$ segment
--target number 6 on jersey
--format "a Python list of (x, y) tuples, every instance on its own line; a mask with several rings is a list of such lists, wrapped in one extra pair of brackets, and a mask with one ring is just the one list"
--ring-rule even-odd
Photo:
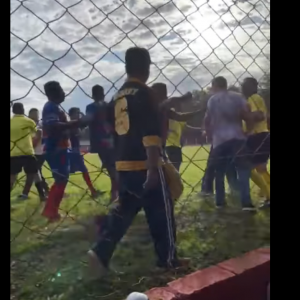
[(129, 121), (127, 101), (126, 97), (123, 97), (116, 100), (115, 107), (115, 129), (118, 135), (124, 135), (128, 133), (130, 126)]

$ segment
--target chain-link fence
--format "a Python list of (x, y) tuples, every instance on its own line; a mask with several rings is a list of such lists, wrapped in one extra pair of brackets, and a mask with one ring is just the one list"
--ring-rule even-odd
[[(185, 188), (183, 194), (175, 205), (179, 255), (191, 257), (191, 264), (188, 272), (269, 243), (269, 215), (263, 211), (254, 216), (241, 214), (239, 201), (235, 195), (228, 195), (229, 210), (219, 212), (215, 210), (213, 197), (200, 194), (202, 181), (210, 147), (201, 140), (201, 130), (208, 94), (208, 87), (215, 76), (221, 75), (226, 78), (232, 89), (237, 90), (242, 79), (251, 75), (259, 81), (261, 90), (269, 107), (270, 1), (190, 0), (131, 0), (127, 1), (81, 0), (11, 1), (11, 104), (18, 102), (24, 104), (26, 113), (32, 108), (42, 109), (46, 101), (42, 85), (51, 80), (58, 81), (66, 92), (66, 98), (61, 107), (67, 112), (70, 107), (79, 107), (82, 112), (91, 101), (91, 89), (96, 83), (104, 87), (108, 102), (125, 80), (124, 56), (126, 49), (135, 45), (149, 49), (153, 63), (148, 84), (162, 82), (167, 85), (169, 96), (193, 92), (193, 101), (182, 105), (182, 111), (192, 111), (200, 107), (204, 113), (199, 117), (188, 122), (183, 137), (183, 160), (180, 171)], [(63, 218), (55, 224), (48, 224), (41, 215), (43, 205), (33, 187), (27, 197), (21, 195), (25, 185), (25, 176), (20, 174), (11, 193), (11, 299), (120, 299), (133, 290), (144, 290), (167, 282), (183, 273), (157, 273), (153, 271), (154, 256), (143, 213), (139, 214), (114, 256), (112, 268), (122, 272), (112, 275), (101, 283), (88, 280), (84, 274), (86, 267), (86, 253), (94, 239), (94, 216), (105, 214), (109, 206), (110, 181), (106, 170), (101, 168), (101, 162), (96, 155), (85, 153), (84, 158), (92, 183), (97, 190), (109, 192), (98, 197), (92, 197), (81, 173), (72, 174), (69, 179), (65, 196), (60, 207)], [(53, 183), (51, 172), (45, 162), (42, 172), (48, 185)], [(257, 203), (259, 190), (252, 186), (253, 201)], [(87, 136), (85, 131), (81, 141), (83, 147)]]

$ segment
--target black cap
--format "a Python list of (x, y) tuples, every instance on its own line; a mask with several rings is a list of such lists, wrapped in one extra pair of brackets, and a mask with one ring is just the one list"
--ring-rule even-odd
[(125, 62), (127, 66), (132, 67), (137, 66), (141, 66), (145, 67), (146, 66), (150, 66), (151, 62), (150, 54), (149, 53), (147, 49), (138, 47), (134, 47), (127, 49), (125, 56)]

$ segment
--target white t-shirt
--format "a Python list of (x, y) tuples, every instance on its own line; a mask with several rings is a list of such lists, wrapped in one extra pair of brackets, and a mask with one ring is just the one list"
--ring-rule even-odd
[[(42, 155), (43, 153), (43, 149), (42, 138), (40, 142), (40, 143), (36, 146), (34, 150), (36, 155)], [(37, 123), (37, 128), (38, 130), (42, 130), (42, 123), (41, 121)]]

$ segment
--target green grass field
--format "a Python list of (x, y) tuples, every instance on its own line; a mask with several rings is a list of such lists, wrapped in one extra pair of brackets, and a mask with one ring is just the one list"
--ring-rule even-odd
[[(22, 189), (20, 185), (16, 186), (11, 195), (11, 299), (26, 300), (59, 299), (86, 300), (91, 299), (122, 300), (129, 293), (133, 291), (144, 291), (152, 287), (161, 285), (183, 275), (173, 273), (159, 274), (154, 271), (154, 265), (155, 259), (151, 242), (147, 239), (134, 240), (141, 235), (147, 236), (144, 214), (140, 213), (137, 217), (124, 242), (120, 244), (112, 260), (112, 268), (122, 272), (118, 276), (114, 273), (101, 282), (89, 281), (85, 275), (86, 271), (86, 253), (91, 245), (90, 237), (81, 223), (90, 220), (93, 215), (107, 211), (108, 195), (96, 200), (92, 200), (86, 191), (86, 186), (80, 173), (71, 176), (66, 192), (71, 196), (63, 200), (61, 207), (63, 212), (72, 214), (73, 218), (65, 217), (58, 223), (47, 226), (45, 219), (40, 215), (42, 208), (37, 196), (32, 193), (29, 200), (16, 200)], [(197, 194), (200, 190), (200, 182), (206, 165), (207, 155), (206, 149), (195, 147), (185, 147), (184, 152), (187, 157), (182, 165), (181, 171), (185, 186), (184, 194), (178, 201), (176, 205), (176, 214), (178, 238), (178, 249), (180, 256), (191, 257), (190, 271), (202, 268), (261, 246), (269, 245), (270, 235), (270, 223), (269, 212), (260, 212), (255, 215), (242, 212), (238, 199), (228, 196), (229, 207), (224, 211), (215, 211), (214, 206), (214, 199), (207, 198), (203, 199)], [(109, 180), (105, 174), (100, 174), (100, 163), (97, 156), (89, 154), (85, 156), (89, 170), (97, 188), (101, 190), (109, 190)], [(44, 174), (49, 184), (52, 183), (50, 172), (45, 168)], [(257, 190), (253, 187), (252, 192), (255, 204), (259, 199)], [(189, 158), (194, 162), (189, 164)]]

